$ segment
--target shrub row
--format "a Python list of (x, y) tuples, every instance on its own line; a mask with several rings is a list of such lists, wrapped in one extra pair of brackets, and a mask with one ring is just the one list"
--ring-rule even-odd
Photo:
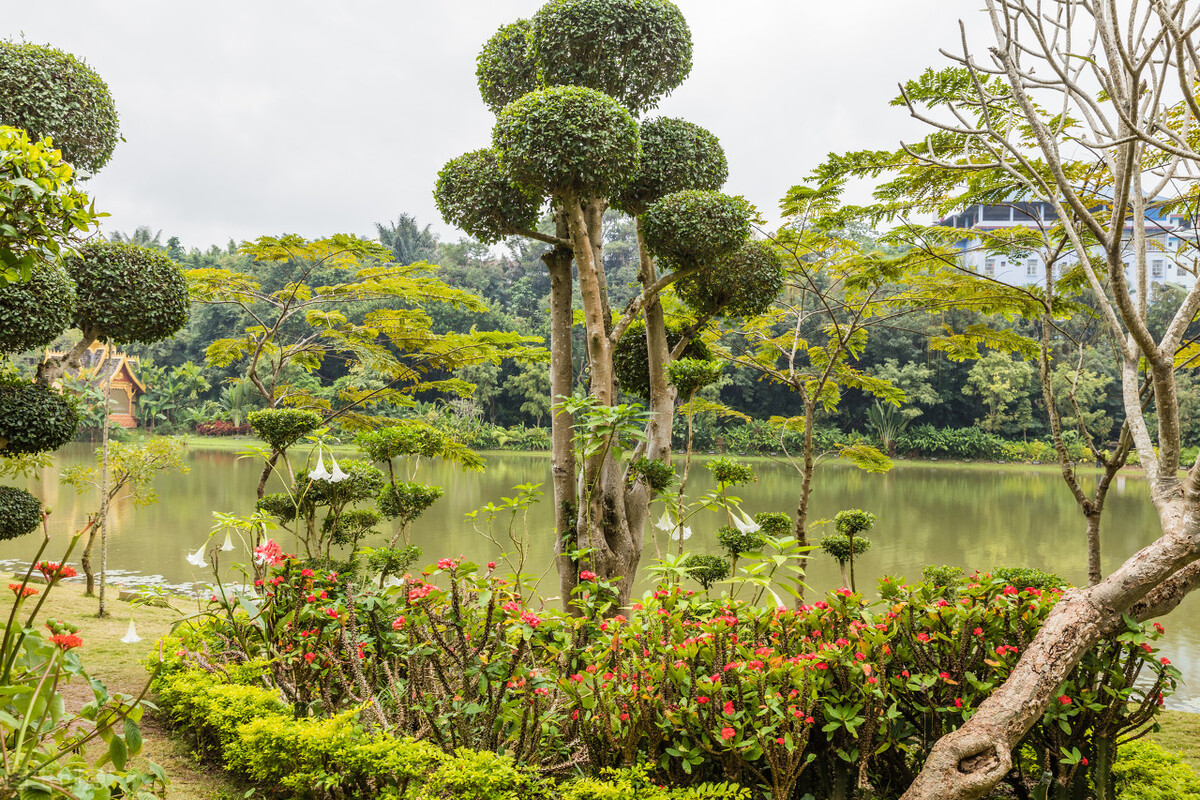
[(327, 717), (295, 717), (276, 691), (261, 687), (260, 663), (222, 671), (180, 670), (163, 676), (154, 683), (160, 707), (201, 753), (270, 795), (303, 798), (375, 797), (414, 800), (469, 798), (477, 800), (745, 800), (751, 796), (746, 789), (724, 782), (671, 791), (653, 781), (645, 769), (611, 770), (601, 778), (576, 778), (559, 783), (496, 753), (461, 748), (449, 755), (433, 744), (366, 727), (353, 709)]
[(198, 423), (195, 428), (197, 434), (208, 436), (236, 436), (248, 435), (251, 431), (251, 427), (249, 423), (245, 423), (241, 425), (235, 425), (231, 422), (224, 420), (214, 420), (214, 421)]

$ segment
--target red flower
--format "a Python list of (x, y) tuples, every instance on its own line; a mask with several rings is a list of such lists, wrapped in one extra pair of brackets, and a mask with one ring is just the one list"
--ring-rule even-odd
[(955, 703), (956, 708), (961, 708), (963, 707), (963, 703), (961, 699), (959, 698), (955, 698), (954, 705)]
[(776, 743), (781, 746), (785, 744), (785, 739), (782, 737), (777, 737), (776, 739)]
[(1080, 763), (1083, 766), (1088, 766), (1088, 761), (1086, 757), (1082, 757)]
[(596, 579), (596, 573), (588, 570), (582, 570), (579, 576), (581, 580), (586, 581), (592, 581)]
[(304, 659), (309, 665), (313, 662), (316, 656), (316, 653), (309, 652), (304, 655)]
[(314, 576), (313, 570), (305, 568), (301, 570), (301, 576), (303, 577), (310, 578)]
[(1165, 657), (1161, 657), (1160, 662), (1164, 665), (1170, 665), (1170, 660)]
[(1072, 702), (1071, 698), (1065, 695), (1058, 697), (1059, 702), (1063, 705), (1070, 705)]
[(9, 583), (7, 587), (22, 598), (23, 598), (39, 594), (37, 589), (27, 586), (23, 588), (21, 584), (13, 583)]
[(527, 610), (522, 612), (521, 617), (522, 621), (534, 628), (538, 627), (541, 624), (542, 620)]
[(50, 641), (56, 644), (65, 651), (77, 647), (82, 646), (83, 642), (78, 635), (71, 633), (59, 634), (50, 637)]
[(1008, 586), (1003, 590), (1003, 594), (1008, 595), (1014, 595), (1018, 594), (1018, 590), (1013, 586)]
[(406, 618), (401, 615), (394, 620), (392, 624), (392, 630), (399, 630), (403, 628), (406, 623)]
[(1156, 622), (1154, 625), (1155, 628), (1158, 633), (1161, 634), (1165, 633), (1165, 629), (1161, 624)]
[(450, 559), (444, 558), (439, 560), (438, 560), (436, 565), (438, 569), (447, 570), (454, 568), (454, 562)]
[(732, 701), (727, 701), (724, 706), (723, 713), (728, 716), (732, 716), (734, 713), (734, 706)]
[(700, 704), (705, 704), (709, 702), (709, 698), (706, 696), (699, 696), (696, 701)]
[(728, 741), (733, 739), (736, 733), (735, 729), (728, 727), (724, 727), (721, 731), (721, 737)]
[(983, 636), (983, 629), (980, 627), (978, 627), (974, 629), (973, 634), (976, 636)]
[(55, 562), (42, 561), (36, 567), (48, 581), (52, 581), (64, 578), (68, 578), (77, 576), (76, 570), (72, 567), (68, 565)]
[(619, 718), (623, 721), (627, 721), (629, 718), (629, 714), (627, 713), (622, 713)]

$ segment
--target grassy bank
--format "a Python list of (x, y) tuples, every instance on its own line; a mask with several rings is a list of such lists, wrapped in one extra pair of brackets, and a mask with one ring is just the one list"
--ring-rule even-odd
[[(84, 643), (79, 652), (89, 673), (104, 682), (110, 690), (138, 695), (146, 685), (149, 675), (145, 666), (139, 662), (154, 653), (156, 642), (187, 609), (186, 600), (178, 598), (176, 610), (144, 606), (132, 607), (129, 603), (116, 600), (117, 587), (110, 585), (106, 601), (110, 615), (102, 619), (95, 617), (98, 605), (96, 598), (84, 597), (82, 585), (68, 581), (53, 590), (39, 615), (40, 620), (52, 617), (68, 620), (80, 626), (79, 634)], [(164, 769), (169, 779), (168, 797), (180, 800), (223, 800), (242, 796), (245, 789), (240, 789), (218, 768), (198, 763), (192, 757), (188, 745), (173, 736), (162, 721), (149, 712), (143, 720), (144, 751), (134, 762), (154, 761)], [(124, 645), (120, 640), (125, 634), (132, 613), (142, 642)], [(82, 683), (79, 687), (68, 687), (68, 697), (90, 698), (90, 690)], [(0, 604), (0, 610), (6, 619), (13, 595), (7, 592)]]

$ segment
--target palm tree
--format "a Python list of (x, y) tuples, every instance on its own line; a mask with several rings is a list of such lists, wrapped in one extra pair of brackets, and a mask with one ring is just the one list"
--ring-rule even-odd
[(167, 246), (160, 241), (162, 233), (161, 229), (151, 234), (152, 229), (148, 226), (142, 225), (136, 227), (131, 236), (120, 231), (114, 231), (110, 237), (111, 241), (117, 243), (131, 244), (154, 249), (164, 250)]
[(422, 261), (429, 261), (435, 259), (437, 248), (437, 238), (428, 224), (423, 228), (419, 227), (415, 216), (402, 212), (395, 222), (386, 224), (376, 223), (377, 230), (380, 242), (392, 250), (395, 260), (398, 264), (406, 265)]

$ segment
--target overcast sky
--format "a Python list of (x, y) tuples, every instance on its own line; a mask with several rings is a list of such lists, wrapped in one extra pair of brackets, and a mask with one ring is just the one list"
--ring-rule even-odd
[[(314, 237), (341, 231), (374, 236), (374, 223), (409, 212), (447, 238), (462, 234), (441, 222), (431, 197), (437, 171), (448, 159), (488, 144), (493, 118), (477, 97), (474, 55), (498, 26), (537, 11), (539, 0), (343, 0), (337, 3), (302, 0), (213, 0), (187, 3), (157, 0), (13, 0), (0, 18), (1, 37), (47, 43), (86, 59), (112, 89), (124, 134), (111, 162), (87, 186), (99, 209), (111, 213), (104, 229), (130, 232), (143, 223), (192, 247), (288, 232)], [(898, 81), (944, 62), (937, 49), (956, 47), (960, 16), (973, 32), (985, 30), (978, 0), (677, 0), (693, 32), (695, 65), (689, 79), (654, 112), (689, 119), (716, 133), (726, 149), (731, 171), (726, 191), (744, 195), (772, 217), (780, 197), (830, 151), (889, 147), (922, 131), (902, 109), (888, 107)]]

